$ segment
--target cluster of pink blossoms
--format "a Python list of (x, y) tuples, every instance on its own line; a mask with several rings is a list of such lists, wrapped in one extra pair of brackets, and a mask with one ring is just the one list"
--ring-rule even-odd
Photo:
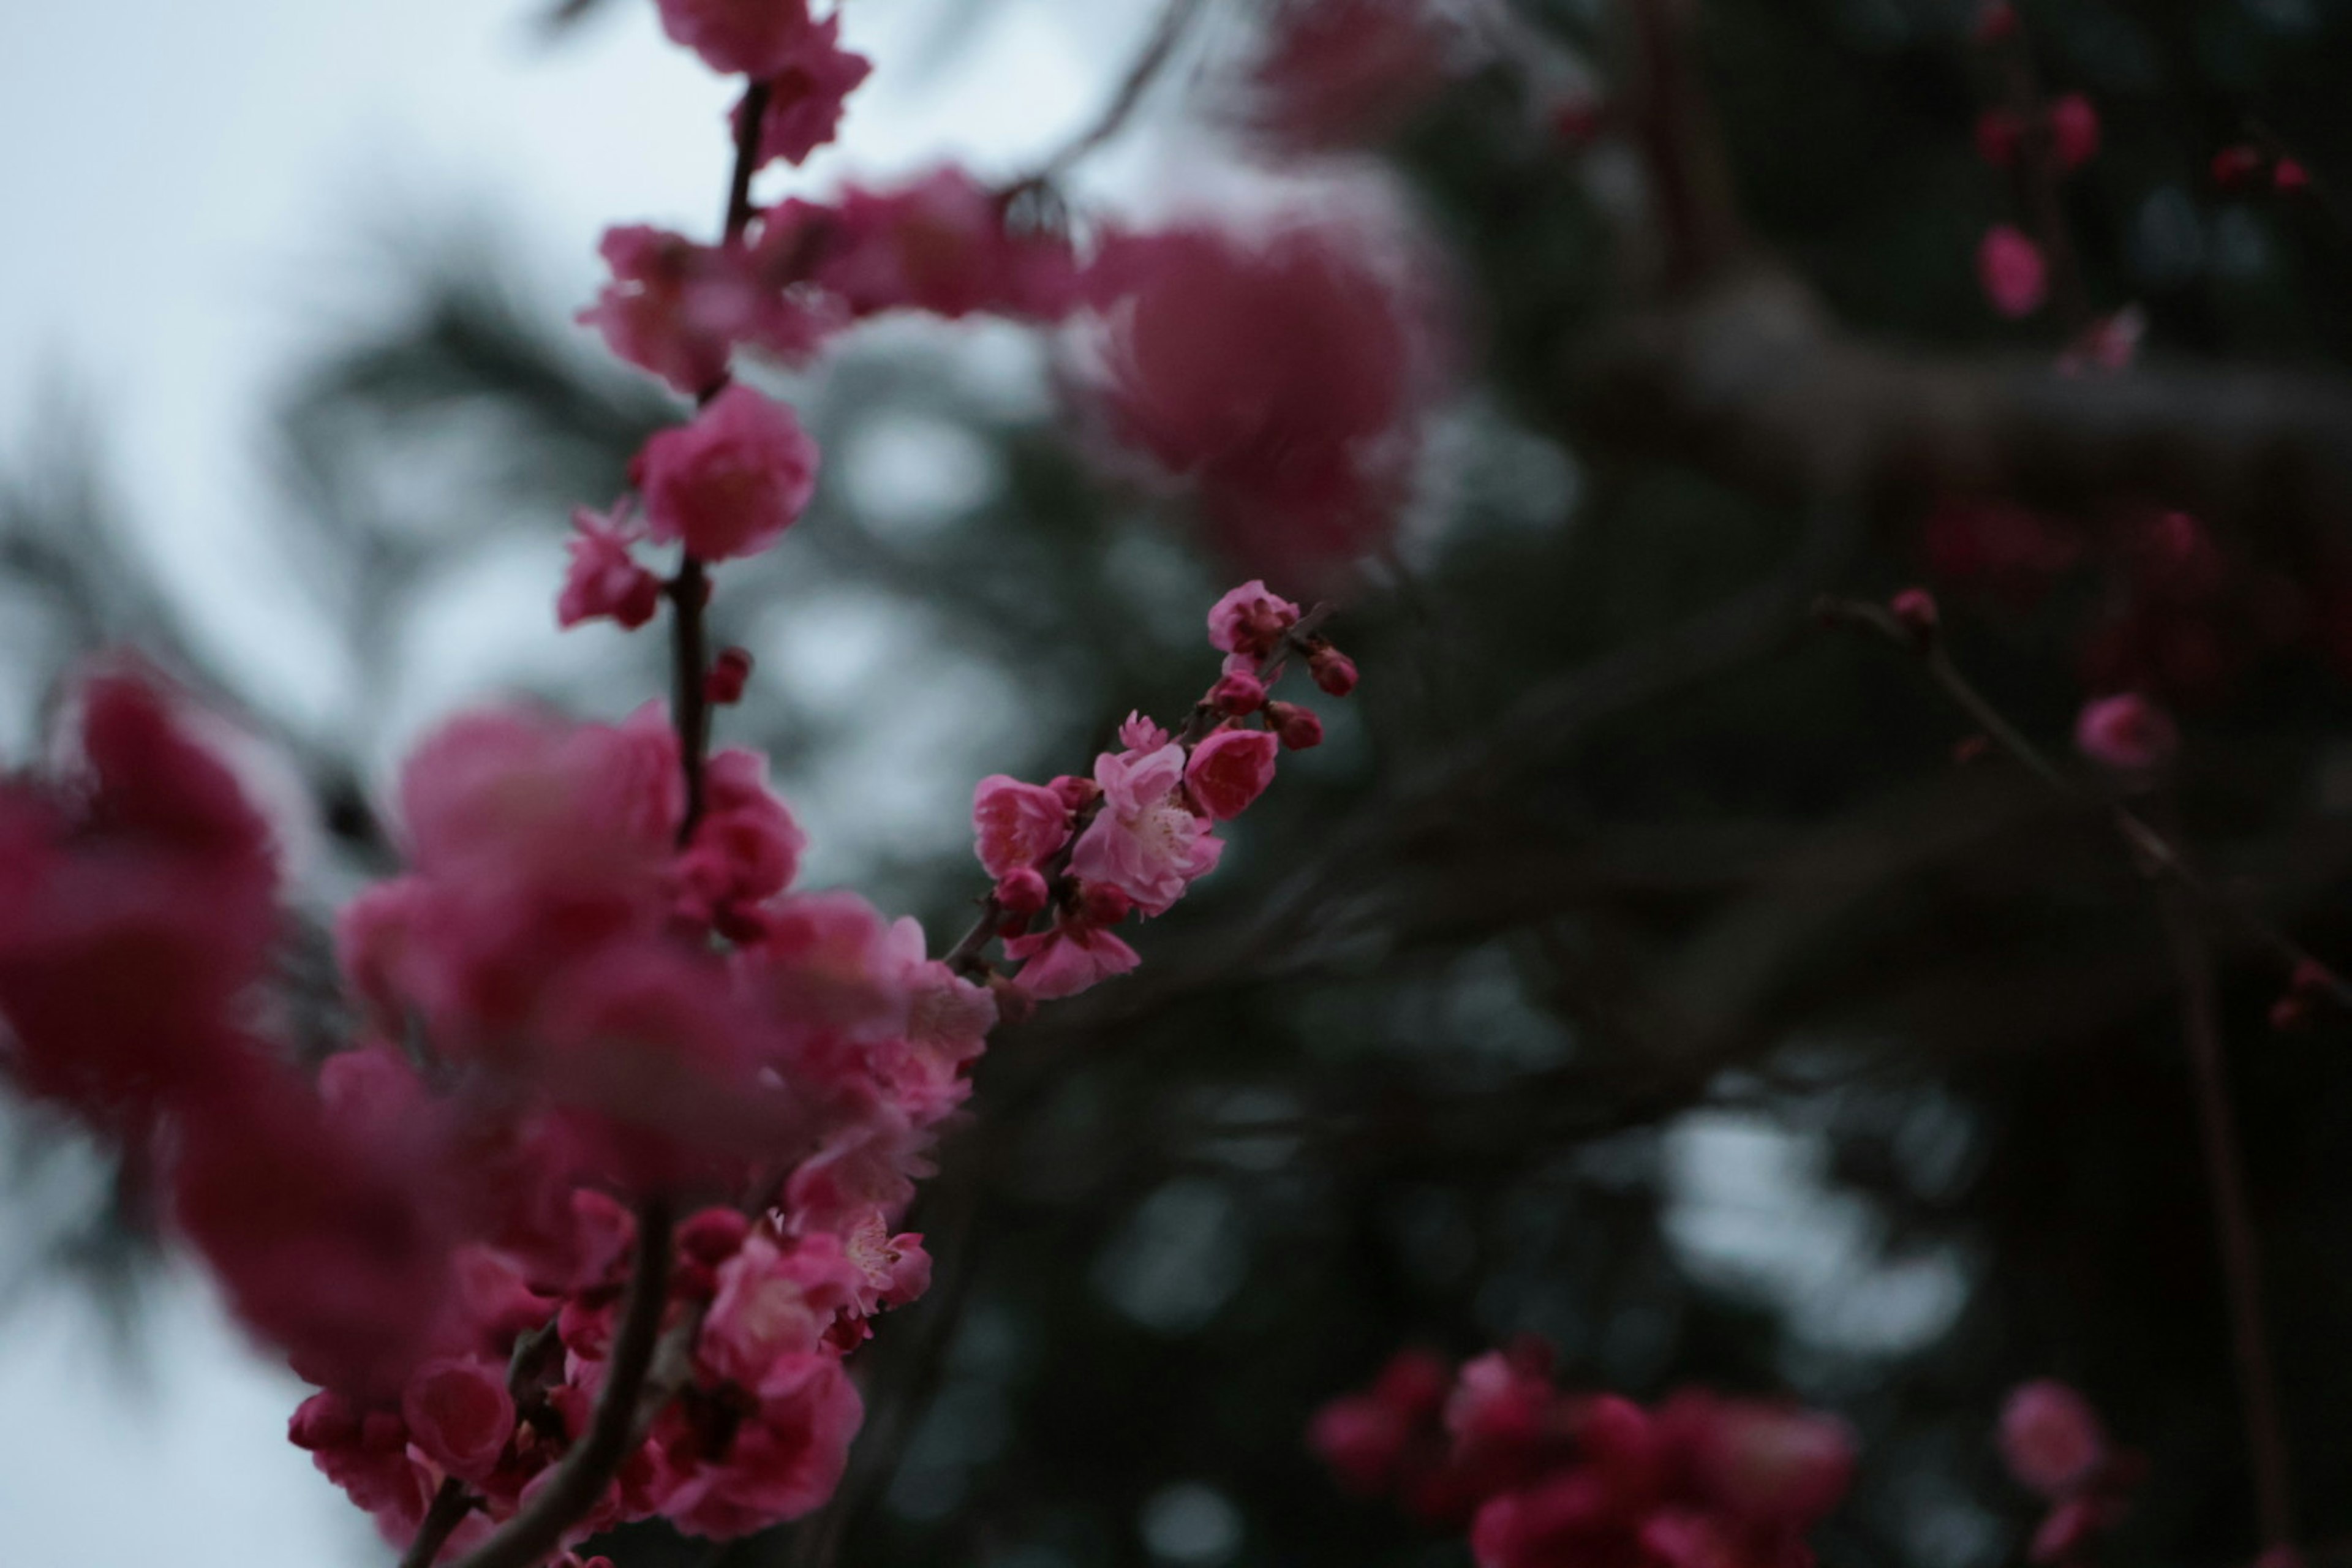
[[(606, 725), (511, 708), (462, 715), (418, 745), (399, 777), (395, 831), (408, 870), (352, 901), (334, 932), (351, 1033), (310, 1073), (268, 990), (280, 906), (276, 838), (207, 719), (152, 674), (110, 667), (81, 681), (54, 770), (0, 782), (0, 1058), (17, 1084), (109, 1136), (158, 1185), (172, 1226), (205, 1258), (242, 1321), (320, 1389), (293, 1416), (289, 1435), (396, 1542), (437, 1561), (507, 1531), (506, 1560), (541, 1560), (620, 1523), (657, 1517), (700, 1536), (732, 1537), (806, 1513), (832, 1494), (862, 1412), (844, 1363), (882, 1314), (925, 1291), (930, 1259), (901, 1222), (1002, 1008), (1066, 994), (1137, 962), (1112, 930), (1128, 913), (1160, 914), (1219, 858), (1213, 828), (1265, 789), (1278, 749), (1319, 739), (1315, 715), (1266, 695), (1291, 659), (1342, 695), (1356, 671), (1297, 607), (1254, 583), (1221, 600), (1210, 621), (1225, 672), (1175, 736), (1134, 717), (1090, 780), (981, 786), (982, 854), (996, 881), (985, 922), (946, 960), (854, 893), (796, 889), (804, 837), (754, 752), (706, 749), (710, 709), (740, 698), (751, 659), (700, 641), (712, 568), (773, 548), (812, 501), (820, 455), (790, 407), (729, 378), (739, 344), (801, 357), (845, 323), (889, 309), (1058, 317), (1090, 288), (1066, 238), (1014, 232), (1001, 197), (950, 172), (898, 192), (735, 214), (716, 247), (636, 228), (606, 236), (616, 280), (588, 315), (622, 355), (698, 396), (692, 418), (646, 443), (619, 504), (578, 514), (557, 619), (643, 627), (670, 605), (681, 674), (677, 699)], [(660, 0), (669, 34), (748, 84), (738, 131), (749, 163), (798, 160), (830, 135), (866, 67), (801, 0)], [(1153, 287), (1136, 241), (1122, 290)], [(983, 954), (1000, 938), (1019, 975), (1000, 974)], [(1185, 381), (1186, 396), (1224, 396), (1213, 378)]]
[[(1007, 956), (1022, 963), (1018, 988), (1031, 1000), (1066, 997), (1137, 966), (1138, 955), (1113, 930), (1129, 914), (1161, 915), (1219, 861), (1223, 847), (1214, 825), (1239, 816), (1271, 784), (1279, 750), (1311, 748), (1322, 740), (1321, 723), (1311, 711), (1268, 696), (1293, 655), (1303, 657), (1317, 685), (1336, 697), (1352, 691), (1358, 676), (1352, 661), (1303, 624), (1299, 607), (1253, 581), (1223, 596), (1209, 614), (1210, 642), (1226, 654), (1223, 673), (1176, 734), (1135, 713), (1119, 729), (1120, 752), (1098, 754), (1092, 778), (1065, 775), (1042, 785), (993, 774), (976, 786), (973, 809), (976, 855), (995, 883), (982, 927), (1003, 938)], [(1033, 932), (1032, 924), (1050, 910), (1048, 924)]]
[(1439, 1357), (1411, 1350), (1395, 1357), (1369, 1391), (1331, 1403), (1314, 1418), (1309, 1441), (1344, 1485), (1366, 1496), (1392, 1496), (1425, 1523), (1457, 1527), (1466, 1521), (1478, 1568), (1803, 1568), (1814, 1560), (1805, 1537), (1844, 1495), (1853, 1467), (1853, 1442), (1834, 1418), (1785, 1405), (1685, 1391), (1650, 1409), (1613, 1394), (1561, 1392), (1553, 1385), (1549, 1348), (1525, 1342), (1450, 1370)]

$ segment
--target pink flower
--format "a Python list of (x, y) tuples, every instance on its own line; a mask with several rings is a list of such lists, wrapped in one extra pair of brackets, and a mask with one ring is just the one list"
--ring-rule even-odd
[(1155, 721), (1138, 711), (1131, 711), (1118, 731), (1121, 747), (1131, 753), (1154, 752), (1166, 745), (1170, 739), (1168, 731)]
[(2165, 766), (2178, 751), (2180, 737), (2176, 724), (2164, 710), (2137, 693), (2125, 693), (2093, 700), (2084, 706), (2077, 720), (2075, 737), (2077, 748), (2086, 756), (2106, 767), (2127, 773), (2144, 773)]
[(838, 298), (852, 316), (861, 318), (898, 309), (913, 309), (952, 319), (982, 311), (1034, 320), (1057, 320), (1074, 307), (1078, 274), (1066, 240), (1046, 232), (1017, 233), (1008, 228), (1001, 199), (965, 172), (950, 168), (938, 171), (912, 184), (886, 192), (847, 188), (830, 216), (828, 241), (812, 275), (816, 285)]
[(998, 774), (982, 779), (975, 789), (973, 809), (976, 856), (992, 877), (1003, 879), (1022, 868), (1038, 867), (1069, 839), (1069, 812), (1054, 790)]
[(557, 605), (558, 625), (567, 628), (590, 619), (609, 617), (630, 630), (648, 623), (658, 607), (661, 591), (660, 580), (633, 559), (629, 547), (642, 534), (631, 526), (625, 505), (608, 516), (583, 508), (572, 515), (576, 536), (570, 542), (570, 564)]
[(428, 1361), (410, 1376), (403, 1393), (402, 1408), (413, 1439), (426, 1457), (451, 1473), (478, 1481), (495, 1468), (515, 1426), (516, 1412), (506, 1384), (505, 1369), (471, 1357)]
[(2020, 1483), (2053, 1500), (2080, 1489), (2105, 1465), (2107, 1453), (2105, 1437), (2096, 1415), (2084, 1396), (2063, 1383), (2045, 1379), (2024, 1384), (2011, 1392), (2001, 1411), (1999, 1441), (2004, 1463)]
[(1016, 977), (1023, 992), (1035, 1000), (1051, 1000), (1076, 994), (1104, 980), (1134, 970), (1141, 961), (1133, 949), (1109, 931), (1083, 924), (1058, 923), (1048, 931), (1007, 940), (1004, 946), (1008, 957), (1024, 965)]
[(1097, 757), (1095, 778), (1104, 793), (1101, 809), (1073, 847), (1069, 868), (1083, 879), (1116, 886), (1149, 916), (1162, 913), (1179, 899), (1191, 881), (1214, 868), (1223, 849), (1209, 821), (1196, 815), (1180, 789), (1185, 775), (1186, 757), (1181, 746), (1171, 743), (1135, 760), (1106, 752)]
[(657, 0), (663, 29), (673, 41), (698, 53), (713, 72), (765, 79), (785, 68), (814, 27), (805, 0)]
[(769, 103), (761, 122), (758, 158), (762, 164), (778, 160), (798, 166), (817, 148), (835, 139), (846, 99), (871, 73), (870, 60), (838, 47), (839, 19), (837, 15), (803, 29), (767, 77)]
[(1303, 571), (1328, 571), (1385, 542), (1409, 489), (1440, 360), (1423, 268), (1407, 258), (1390, 259), (1370, 234), (1337, 225), (1288, 230), (1257, 245), (1203, 227), (1108, 239), (1087, 280), (1099, 321), (1097, 387), (1111, 434), (1171, 471), (1197, 480), (1223, 547), (1237, 559)]
[(783, 892), (794, 879), (807, 839), (785, 805), (767, 788), (765, 756), (743, 749), (727, 749), (711, 757), (705, 770), (705, 811), (677, 866), (688, 909), (704, 916), (752, 904)]
[(1266, 51), (1255, 64), (1252, 120), (1256, 129), (1286, 148), (1310, 149), (1373, 141), (1394, 132), (1446, 85), (1451, 68), (1445, 35), (1424, 0), (1286, 0), (1274, 13)]
[(805, 1514), (829, 1499), (840, 1481), (850, 1443), (862, 1421), (862, 1405), (836, 1355), (818, 1353), (780, 1360), (765, 1381), (756, 1415), (737, 1430), (723, 1462), (705, 1465), (667, 1499), (663, 1510), (681, 1531), (716, 1540), (744, 1535)]
[(663, 379), (680, 393), (698, 395), (726, 379), (734, 344), (751, 342), (795, 363), (811, 354), (833, 324), (760, 278), (751, 257), (739, 247), (705, 247), (667, 231), (638, 226), (607, 229), (600, 247), (613, 279), (577, 320), (599, 330), (614, 354)]
[(1195, 747), (1185, 768), (1185, 779), (1193, 798), (1213, 820), (1229, 820), (1241, 815), (1272, 782), (1280, 744), (1271, 731), (1223, 728)]
[(706, 562), (747, 556), (767, 549), (799, 518), (814, 493), (818, 450), (789, 408), (740, 384), (730, 385), (701, 409), (689, 425), (656, 434), (637, 458), (638, 481), (645, 497), (651, 537), (658, 542), (682, 541), (688, 553)]
[(1987, 231), (1977, 252), (1977, 268), (1979, 283), (1996, 311), (2013, 320), (2032, 313), (2045, 301), (2048, 286), (2047, 267), (2039, 247), (2013, 226), (1999, 225)]
[(1988, 110), (1979, 115), (1975, 125), (1974, 138), (1979, 156), (1992, 167), (2005, 169), (2014, 163), (2023, 138), (2017, 115), (2003, 110)]
[(790, 1359), (816, 1352), (837, 1317), (854, 1304), (865, 1277), (834, 1237), (822, 1234), (803, 1238), (787, 1250), (765, 1236), (754, 1235), (718, 1269), (718, 1287), (697, 1350), (698, 1362), (708, 1374), (758, 1392), (783, 1361), (789, 1376), (798, 1374)]
[(1209, 640), (1214, 648), (1254, 660), (1268, 657), (1284, 632), (1300, 618), (1299, 605), (1269, 593), (1262, 580), (1253, 580), (1228, 592), (1213, 605), (1208, 616)]
[(2061, 170), (2070, 172), (2089, 162), (2096, 154), (2100, 142), (2100, 121), (2095, 107), (2086, 96), (2078, 92), (2063, 95), (2052, 102), (2046, 114), (2053, 154)]

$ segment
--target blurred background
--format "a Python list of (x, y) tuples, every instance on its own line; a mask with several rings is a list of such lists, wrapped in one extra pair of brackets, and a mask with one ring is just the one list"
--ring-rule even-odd
[[(1685, 1383), (1791, 1394), (1847, 1416), (1864, 1439), (1856, 1494), (1818, 1541), (1827, 1563), (1982, 1568), (2016, 1559), (2037, 1509), (2000, 1470), (1989, 1435), (2005, 1389), (2029, 1375), (2076, 1381), (2153, 1468), (2115, 1559), (2211, 1568), (2251, 1556), (2250, 1494), (2174, 973), (2156, 903), (2101, 816), (2002, 762), (1954, 763), (1970, 730), (1895, 649), (1811, 625), (1814, 595), (1936, 586), (1954, 654), (2025, 731), (2061, 752), (2086, 696), (2144, 689), (2179, 716), (2182, 754), (2149, 804), (2226, 881), (2327, 957), (2352, 952), (2346, 522), (2307, 453), (2341, 434), (2352, 252), (2327, 177), (2352, 154), (2352, 12), (2322, 0), (2032, 0), (2022, 19), (2042, 85), (2095, 103), (2102, 145), (2057, 194), (2086, 301), (2144, 321), (2147, 371), (2059, 386), (2022, 493), (1950, 494), (1935, 459), (1792, 484), (1789, 454), (1840, 440), (1842, 410), (1743, 428), (1741, 366), (1692, 394), (1689, 362), (1628, 365), (1670, 313), (1706, 231), (1821, 314), (1763, 356), (1767, 369), (1850, 341), (1921, 376), (2036, 376), (2083, 321), (2003, 321), (1978, 288), (1979, 237), (2034, 197), (1979, 155), (1974, 128), (2016, 85), (1971, 38), (1975, 7), (1920, 0), (1712, 0), (1683, 16), (1685, 79), (1667, 85), (1618, 6), (1569, 0), (1432, 5), (1436, 29), (1310, 140), (1264, 114), (1269, 5), (1205, 0), (1124, 131), (1063, 183), (1073, 211), (1124, 217), (1373, 210), (1440, 258), (1457, 346), (1391, 538), (1324, 581), (1365, 684), (1245, 823), (1216, 879), (1141, 937), (1142, 972), (1002, 1037), (915, 1220), (941, 1262), (937, 1288), (859, 1355), (870, 1419), (835, 1506), (724, 1553), (646, 1532), (614, 1547), (622, 1565), (1466, 1563), (1466, 1549), (1339, 1494), (1302, 1447), (1309, 1414), (1410, 1342), (1464, 1355), (1524, 1332), (1556, 1345), (1565, 1381), (1651, 1396)], [(315, 985), (325, 916), (392, 857), (376, 808), (417, 731), (466, 702), (523, 692), (609, 719), (663, 689), (659, 641), (551, 622), (569, 510), (611, 500), (635, 447), (680, 405), (573, 328), (608, 222), (711, 231), (724, 191), (728, 89), (661, 39), (647, 4), (126, 2), (0, 16), (0, 201), (18, 220), (0, 288), (0, 736), (34, 756), (57, 675), (93, 647), (134, 641), (283, 750), (311, 939), (289, 971)], [(854, 883), (947, 941), (980, 885), (966, 827), (973, 779), (1077, 770), (1130, 706), (1173, 715), (1213, 673), (1201, 612), (1279, 550), (1202, 518), (1199, 496), (1112, 454), (1072, 405), (1063, 347), (1026, 327), (915, 321), (861, 329), (782, 390), (827, 455), (816, 507), (782, 548), (726, 575), (715, 630), (760, 662), (720, 740), (768, 747), (814, 845), (805, 883)], [(11, 1111), (0, 1252), (0, 1531), (24, 1562), (217, 1568), (384, 1562), (364, 1522), (282, 1437), (300, 1385), (249, 1352), (103, 1156), (56, 1126)], [(2219, 931), (2222, 1014), (2308, 1542), (2348, 1532), (2352, 1037), (2339, 1019), (2274, 1031), (2275, 962)], [(1010, 184), (1092, 124), (1163, 18), (1148, 0), (848, 0), (844, 37), (877, 64), (835, 145), (761, 189), (815, 193), (954, 162)], [(2217, 183), (2210, 160), (2234, 143), (2293, 150), (2311, 188)], [(2173, 446), (2268, 440), (2267, 408), (2305, 468), (2169, 464)], [(1677, 235), (1674, 158), (1711, 206)], [(2139, 464), (2113, 460), (2114, 429), (2137, 409)], [(2243, 374), (2294, 397), (2245, 411)]]

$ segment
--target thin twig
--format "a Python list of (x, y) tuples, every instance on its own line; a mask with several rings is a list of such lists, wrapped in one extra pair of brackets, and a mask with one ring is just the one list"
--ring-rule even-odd
[(2352, 1011), (2352, 986), (2266, 917), (2211, 880), (2191, 861), (2185, 850), (2126, 804), (2094, 790), (2063, 770), (1985, 698), (1950, 660), (1939, 635), (1920, 633), (1898, 620), (1883, 606), (1861, 601), (1823, 598), (1815, 610), (1824, 623), (1868, 630), (1916, 658), (1937, 686), (1999, 748), (2058, 793), (2104, 813), (2145, 874), (2180, 889), (2197, 902), (2273, 952), (2290, 972), (2315, 980), (2341, 1005)]
[(705, 789), (705, 758), (709, 743), (709, 723), (706, 616), (710, 582), (702, 562), (689, 553), (683, 557), (677, 574), (664, 585), (672, 605), (673, 699), (686, 794), (686, 806), (678, 835), (681, 846), (690, 838), (703, 814)]
[(416, 1535), (400, 1561), (399, 1568), (430, 1568), (473, 1506), (473, 1500), (464, 1482), (455, 1476), (446, 1478), (436, 1492)]
[(2262, 1542), (2267, 1552), (2294, 1549), (2290, 1467), (2264, 1323), (2260, 1257), (2222, 1058), (2211, 955), (2180, 890), (2168, 888), (2158, 893), (2167, 936), (2181, 984), (2183, 1028), (2193, 1071), (2200, 1141), (2231, 1322), (2247, 1445), (2253, 1476)]
[(655, 1196), (640, 1204), (637, 1213), (637, 1256), (601, 1393), (586, 1436), (572, 1448), (550, 1481), (488, 1542), (463, 1560), (458, 1568), (535, 1568), (558, 1549), (564, 1534), (597, 1504), (636, 1440), (640, 1400), (654, 1357), (667, 1301), (672, 1248), (672, 1215), (667, 1199)]
[(1015, 183), (1012, 189), (1017, 191), (1044, 187), (1063, 179), (1078, 163), (1120, 133), (1175, 51), (1197, 14), (1203, 9), (1202, 0), (1167, 0), (1158, 25), (1101, 114), (1091, 124), (1045, 160), (1034, 174)]

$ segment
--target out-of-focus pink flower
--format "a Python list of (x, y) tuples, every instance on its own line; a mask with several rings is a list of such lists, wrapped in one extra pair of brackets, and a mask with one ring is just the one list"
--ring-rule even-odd
[(2084, 1486), (2106, 1461), (2108, 1450), (2102, 1425), (2086, 1399), (2065, 1384), (2045, 1379), (2026, 1383), (2011, 1392), (2003, 1406), (2000, 1426), (2000, 1445), (2004, 1463), (2020, 1483), (2054, 1500)]
[(1257, 244), (1203, 226), (1108, 238), (1089, 272), (1089, 292), (1100, 317), (1097, 386), (1111, 433), (1171, 472), (1197, 479), (1222, 545), (1236, 559), (1303, 572), (1327, 571), (1384, 544), (1408, 492), (1440, 360), (1427, 282), (1404, 261), (1381, 270), (1382, 246), (1351, 226), (1336, 224), (1290, 228)]
[(1453, 39), (1425, 0), (1285, 0), (1268, 20), (1265, 47), (1252, 71), (1247, 119), (1252, 128), (1286, 150), (1312, 150), (1371, 142), (1394, 133), (1444, 88), (1453, 71)]
[(827, 1500), (839, 1483), (850, 1443), (862, 1421), (862, 1405), (836, 1355), (823, 1352), (782, 1360), (770, 1369), (755, 1416), (737, 1430), (724, 1463), (703, 1466), (666, 1500), (665, 1513), (686, 1533), (727, 1540), (803, 1516)]
[(768, 788), (766, 758), (758, 752), (732, 748), (712, 755), (705, 768), (705, 811), (678, 860), (677, 872), (689, 911), (706, 919), (756, 903), (784, 891), (794, 879), (807, 839), (785, 804)]
[(1102, 981), (1132, 971), (1141, 961), (1133, 949), (1110, 931), (1082, 923), (1064, 922), (1045, 931), (1008, 940), (1004, 945), (1008, 957), (1024, 965), (1016, 978), (1024, 994), (1035, 1000), (1050, 1000), (1076, 994)]
[(2179, 746), (2179, 728), (2165, 711), (2138, 693), (2122, 693), (2087, 702), (2078, 717), (2075, 733), (2076, 746), (2084, 755), (2107, 767), (2126, 772), (2142, 773), (2159, 768), (2170, 761)]
[(2070, 172), (2084, 165), (2095, 156), (2100, 144), (2101, 126), (2095, 108), (2084, 93), (2067, 93), (2052, 101), (2046, 112), (2052, 150), (2061, 170)]
[(740, 701), (754, 667), (752, 656), (740, 647), (730, 647), (718, 653), (705, 679), (705, 696), (714, 705), (730, 706)]
[(1054, 790), (999, 774), (983, 778), (975, 788), (973, 808), (975, 854), (991, 877), (1003, 879), (1020, 868), (1039, 867), (1069, 839), (1069, 811)]
[(797, 1358), (816, 1352), (838, 1315), (852, 1308), (863, 1278), (835, 1237), (819, 1234), (784, 1248), (766, 1237), (753, 1235), (718, 1271), (718, 1287), (698, 1349), (698, 1363), (709, 1374), (758, 1392), (783, 1362), (787, 1377), (798, 1376)]
[(1107, 752), (1097, 756), (1095, 776), (1103, 792), (1102, 807), (1073, 848), (1069, 868), (1081, 879), (1118, 887), (1149, 916), (1162, 913), (1180, 898), (1192, 881), (1214, 868), (1223, 848), (1208, 820), (1195, 814), (1182, 793), (1187, 761), (1183, 747), (1172, 743), (1134, 760)]
[[(839, 46), (839, 18), (837, 15), (804, 28), (783, 53), (780, 62), (766, 76), (769, 101), (761, 127), (758, 156), (761, 164), (779, 160), (798, 166), (817, 148), (835, 139), (846, 99), (871, 73), (871, 61)], [(742, 107), (737, 112), (739, 127)]]
[(804, 510), (814, 489), (818, 450), (790, 408), (740, 383), (718, 394), (687, 426), (660, 432), (649, 439), (636, 461), (636, 478), (644, 496), (650, 535), (656, 542), (682, 542), (689, 554), (707, 562), (752, 555), (772, 546)]
[(575, 536), (569, 543), (570, 563), (557, 605), (557, 624), (567, 628), (594, 618), (610, 618), (631, 630), (650, 621), (660, 605), (660, 580), (633, 558), (630, 546), (643, 535), (629, 517), (625, 504), (607, 516), (582, 507), (572, 515)]
[(1975, 123), (1974, 140), (1979, 157), (1993, 167), (2006, 169), (2015, 163), (2022, 140), (2022, 132), (2016, 115), (2003, 110), (1989, 110), (1980, 113)]
[(758, 258), (739, 246), (703, 246), (660, 229), (639, 226), (610, 228), (599, 247), (613, 276), (595, 302), (579, 313), (580, 322), (596, 328), (615, 355), (663, 379), (679, 392), (698, 396), (724, 382), (736, 344), (751, 343), (790, 363), (799, 363), (812, 355), (840, 321), (817, 300), (787, 291), (781, 281), (767, 279)]
[(1941, 585), (1980, 589), (2018, 605), (2030, 605), (2042, 596), (2057, 578), (2084, 559), (2084, 542), (2053, 519), (2018, 505), (1952, 498), (1939, 504), (1922, 526), (1922, 546), (1928, 572)]
[(516, 1412), (507, 1387), (505, 1369), (472, 1356), (428, 1361), (407, 1379), (401, 1405), (413, 1440), (431, 1460), (451, 1473), (478, 1481), (494, 1468), (515, 1425)]
[(2265, 159), (2260, 151), (2248, 144), (2233, 144), (2218, 151), (2211, 159), (2210, 168), (2214, 184), (2224, 191), (2239, 188), (2263, 168)]
[(907, 186), (885, 191), (848, 188), (832, 209), (808, 209), (777, 224), (778, 238), (762, 238), (763, 248), (800, 244), (809, 223), (823, 223), (810, 279), (817, 287), (838, 298), (851, 316), (861, 318), (898, 309), (914, 309), (953, 320), (982, 311), (1030, 320), (1059, 320), (1075, 305), (1079, 278), (1066, 238), (1054, 234), (1009, 228), (1001, 199), (961, 169), (946, 168)]
[(656, 0), (663, 29), (673, 41), (696, 52), (716, 73), (765, 79), (782, 70), (814, 27), (806, 0)]
[(2011, 225), (1997, 225), (1986, 233), (1978, 249), (1976, 262), (1979, 281), (1987, 298), (2000, 314), (2015, 320), (2036, 311), (2046, 299), (2048, 287), (2047, 265), (2039, 247), (2021, 231)]
[(1241, 815), (1272, 782), (1280, 744), (1271, 731), (1226, 728), (1214, 732), (1194, 748), (1185, 768), (1185, 781), (1194, 800), (1213, 820), (1229, 820)]

